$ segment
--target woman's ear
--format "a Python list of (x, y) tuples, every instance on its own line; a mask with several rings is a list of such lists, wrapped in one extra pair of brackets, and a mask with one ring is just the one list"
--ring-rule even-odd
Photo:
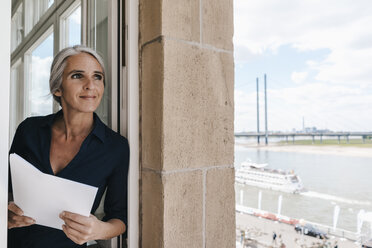
[(58, 97), (61, 97), (62, 94), (61, 89), (56, 90), (53, 94), (54, 95)]

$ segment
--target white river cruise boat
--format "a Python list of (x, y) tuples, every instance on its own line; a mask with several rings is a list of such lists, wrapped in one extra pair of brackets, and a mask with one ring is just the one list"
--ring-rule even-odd
[(236, 171), (235, 176), (235, 182), (239, 183), (259, 187), (274, 190), (290, 193), (300, 193), (304, 191), (304, 189), (300, 178), (292, 171), (286, 171), (274, 169), (266, 168), (267, 164), (257, 164), (250, 161), (246, 161), (242, 163), (240, 168)]

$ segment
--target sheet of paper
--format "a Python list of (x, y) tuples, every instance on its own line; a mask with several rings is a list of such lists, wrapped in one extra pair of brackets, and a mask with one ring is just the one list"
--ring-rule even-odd
[(16, 154), (10, 154), (10, 164), (14, 203), (24, 211), (24, 215), (35, 219), (36, 224), (47, 226), (62, 230), (63, 221), (59, 218), (59, 214), (63, 211), (68, 211), (89, 217), (90, 213), (98, 188), (47, 174), (41, 172), (26, 160)]

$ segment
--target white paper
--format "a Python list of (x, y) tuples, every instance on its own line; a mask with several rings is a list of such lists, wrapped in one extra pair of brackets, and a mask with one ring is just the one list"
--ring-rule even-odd
[(10, 154), (10, 164), (14, 203), (23, 210), (24, 216), (28, 216), (34, 219), (37, 224), (55, 228), (62, 230), (63, 220), (59, 218), (59, 214), (63, 211), (67, 211), (79, 214), (88, 217), (90, 213), (98, 188), (51, 175), (40, 172), (38, 169), (17, 154)]

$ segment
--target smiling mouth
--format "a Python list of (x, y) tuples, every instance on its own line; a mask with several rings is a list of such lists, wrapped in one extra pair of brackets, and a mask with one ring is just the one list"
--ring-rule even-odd
[(97, 97), (95, 96), (80, 96), (80, 98), (87, 99), (94, 99)]

